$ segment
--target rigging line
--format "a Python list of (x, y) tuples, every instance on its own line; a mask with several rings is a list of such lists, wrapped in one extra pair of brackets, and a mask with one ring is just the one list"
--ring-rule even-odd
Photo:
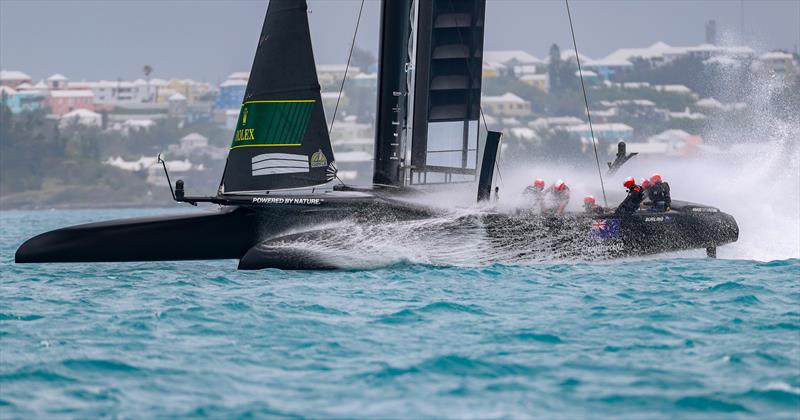
[(590, 131), (592, 139), (592, 143), (594, 151), (601, 188), (603, 196), (604, 204), (607, 208), (608, 205), (600, 163), (598, 154), (596, 141), (593, 128), (585, 85), (582, 72), (580, 59), (577, 46), (571, 14), (569, 6), (569, 0), (565, 0), (573, 43), (578, 69), (586, 111), (588, 122), (590, 127)]
[(360, 6), (356, 24), (347, 62), (346, 67), (340, 87), (339, 93), (337, 99), (334, 110), (329, 130), (329, 136), (330, 136), (335, 121), (343, 91), (346, 79), (355, 45), (356, 40), (364, 5), (366, 0), (362, 0)]
[[(489, 129), (488, 127), (480, 98), (479, 99), (478, 104), (479, 114), (483, 123), (485, 131), (488, 133)], [(468, 84), (470, 87), (473, 80), (474, 80), (473, 76), (472, 67), (468, 64), (472, 57), (467, 57), (467, 68), (469, 80)], [(501, 184), (504, 188), (504, 184), (497, 155), (495, 157), (495, 167)], [(457, 29), (458, 36), (461, 43), (465, 45), (461, 31)], [(459, 14), (455, 17), (457, 26), (461, 23)], [(455, 11), (456, 9), (452, 0), (449, 1), (452, 10)], [(469, 116), (470, 109), (467, 109), (467, 116)], [(471, 21), (470, 23), (470, 27), (472, 27)], [(471, 96), (471, 92), (467, 94)]]

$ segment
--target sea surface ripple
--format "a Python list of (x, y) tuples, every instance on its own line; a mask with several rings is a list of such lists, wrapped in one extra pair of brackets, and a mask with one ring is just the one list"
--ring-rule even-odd
[(2, 275), (0, 307), (0, 418), (99, 417), (443, 417), (454, 418), (521, 417), (578, 418), (582, 417), (649, 418), (799, 418), (800, 403), (800, 259), (767, 262), (689, 258), (663, 258), (595, 263), (560, 263), (466, 267), (425, 265), (406, 262), (372, 270), (324, 272), (235, 271), (235, 261), (104, 264), (14, 265), (13, 253), (24, 239), (47, 230), (76, 223), (164, 212), (156, 210), (2, 212)]

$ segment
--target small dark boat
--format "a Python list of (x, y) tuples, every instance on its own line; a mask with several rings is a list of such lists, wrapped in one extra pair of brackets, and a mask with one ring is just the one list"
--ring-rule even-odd
[[(324, 242), (329, 223), (346, 220), (364, 224), (394, 223), (442, 216), (446, 211), (414, 200), (434, 186), (477, 181), (479, 202), (489, 199), (500, 134), (481, 129), (479, 122), (485, 0), (384, 0), (382, 8), (381, 47), (373, 187), (364, 189), (335, 184), (337, 170), (321, 101), (304, 0), (270, 0), (238, 122), (218, 193), (210, 197), (186, 196), (182, 180), (175, 183), (174, 199), (187, 204), (212, 203), (221, 206), (215, 211), (175, 216), (148, 217), (86, 224), (43, 233), (23, 243), (15, 254), (16, 263), (154, 261), (177, 260), (239, 259), (239, 269), (330, 269), (347, 265), (313, 249), (288, 244)], [(463, 227), (484, 232), (490, 246), (512, 250), (511, 255), (544, 254), (559, 257), (609, 258), (702, 248), (714, 255), (718, 246), (738, 240), (736, 220), (716, 208), (675, 201), (670, 212), (642, 212), (623, 217), (575, 214), (559, 217), (500, 212), (487, 207), (461, 220)]]

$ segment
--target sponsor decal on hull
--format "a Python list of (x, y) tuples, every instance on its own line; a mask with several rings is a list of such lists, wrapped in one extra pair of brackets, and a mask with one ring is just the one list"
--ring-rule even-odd
[(315, 198), (301, 198), (279, 197), (256, 197), (252, 198), (252, 204), (277, 204), (300, 205), (320, 205), (323, 203), (323, 199)]

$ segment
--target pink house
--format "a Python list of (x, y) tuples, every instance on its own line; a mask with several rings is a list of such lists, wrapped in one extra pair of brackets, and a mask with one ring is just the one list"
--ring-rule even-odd
[(80, 109), (94, 110), (94, 93), (90, 90), (52, 90), (47, 100), (47, 105), (53, 114), (60, 116), (73, 110)]

